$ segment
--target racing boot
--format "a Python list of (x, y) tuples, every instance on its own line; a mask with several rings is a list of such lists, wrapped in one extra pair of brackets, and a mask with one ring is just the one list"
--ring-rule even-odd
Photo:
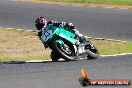
[(85, 36), (78, 32), (80, 31), (76, 30), (75, 33), (75, 34), (79, 39), (81, 42), (86, 41), (87, 37), (88, 36)]

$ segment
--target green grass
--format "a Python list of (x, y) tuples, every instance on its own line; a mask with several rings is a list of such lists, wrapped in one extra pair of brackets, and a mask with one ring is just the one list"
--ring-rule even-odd
[(46, 60), (50, 59), (50, 55), (42, 55), (38, 56), (32, 56), (22, 57), (8, 58), (4, 58), (0, 59), (0, 62), (5, 62), (18, 61), (24, 61), (37, 60)]
[(43, 1), (48, 1), (61, 2), (68, 2), (72, 3), (70, 2), (81, 3), (85, 3), (86, 5), (86, 3), (99, 4), (108, 4), (121, 5), (132, 5), (132, 0), (40, 0)]
[[(49, 49), (44, 49), (43, 45), (39, 39), (36, 35), (37, 33), (32, 32), (20, 31), (12, 30), (0, 29), (0, 62), (18, 61), (33, 60), (45, 60), (50, 59), (50, 54), (51, 50)], [(104, 40), (100, 40), (90, 39), (91, 42), (96, 46), (100, 53), (100, 55), (109, 55), (125, 53), (132, 53), (132, 41), (124, 42), (110, 41)]]
[(111, 55), (115, 54), (128, 53), (132, 53), (132, 42), (131, 41), (127, 42), (117, 42), (113, 41), (99, 40), (91, 40), (96, 46), (98, 49), (101, 55)]

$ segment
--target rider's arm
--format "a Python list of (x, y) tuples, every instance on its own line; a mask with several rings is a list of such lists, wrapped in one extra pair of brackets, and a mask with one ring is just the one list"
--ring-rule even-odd
[(51, 21), (50, 21), (46, 24), (49, 25), (50, 24), (56, 27), (62, 27), (67, 23), (63, 22)]
[(39, 38), (41, 41), (42, 31), (43, 30), (39, 30), (38, 33)]

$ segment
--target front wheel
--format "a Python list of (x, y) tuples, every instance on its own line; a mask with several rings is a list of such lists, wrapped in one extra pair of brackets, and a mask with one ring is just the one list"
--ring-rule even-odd
[(73, 45), (69, 43), (65, 43), (64, 45), (60, 45), (60, 44), (55, 42), (54, 44), (55, 48), (62, 56), (62, 58), (63, 58), (67, 61), (72, 61), (76, 60), (76, 56), (73, 52)]

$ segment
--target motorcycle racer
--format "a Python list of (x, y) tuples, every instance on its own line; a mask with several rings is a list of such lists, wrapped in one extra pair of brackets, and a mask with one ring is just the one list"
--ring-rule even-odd
[(49, 47), (52, 51), (50, 56), (51, 56), (52, 61), (57, 61), (61, 58), (62, 58), (68, 61), (71, 60), (77, 60), (78, 57), (83, 54), (88, 58), (90, 57), (91, 58), (97, 58), (98, 54), (98, 53), (97, 49), (93, 46), (92, 47), (92, 43), (86, 40), (86, 36), (83, 35), (79, 33), (79, 32), (73, 24), (73, 23), (60, 22), (54, 21), (47, 21), (44, 17), (40, 17), (36, 19), (35, 24), (36, 27), (38, 31), (38, 35), (40, 39), (44, 45), (45, 48)]
[[(39, 31), (38, 34), (39, 38), (41, 39), (42, 34), (43, 30), (46, 30), (44, 29), (48, 26), (46, 25), (51, 25), (57, 27), (62, 27), (71, 32), (75, 34), (79, 39), (83, 41), (84, 40), (86, 40), (86, 36), (82, 35), (75, 27), (73, 24), (73, 23), (60, 22), (54, 21), (50, 21), (46, 22), (48, 21), (43, 17), (40, 17), (35, 20), (35, 25), (38, 31)], [(47, 48), (46, 44), (44, 42), (45, 48)]]

